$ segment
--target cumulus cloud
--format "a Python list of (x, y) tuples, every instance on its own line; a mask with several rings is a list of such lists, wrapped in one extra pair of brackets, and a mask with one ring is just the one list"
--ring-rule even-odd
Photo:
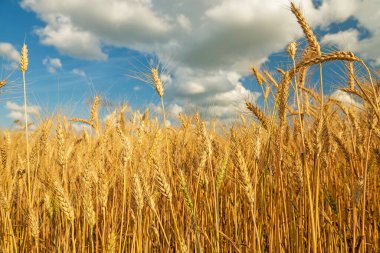
[(10, 111), (8, 115), (8, 117), (12, 119), (13, 120), (23, 120), (23, 116), (24, 116), (22, 112), (18, 111)]
[(359, 31), (356, 29), (349, 29), (345, 31), (341, 31), (333, 34), (328, 34), (323, 37), (321, 42), (325, 44), (329, 44), (334, 45), (343, 50), (352, 51), (356, 51), (359, 49), (358, 45)]
[[(297, 38), (301, 35), (300, 29), (293, 29), (297, 26), (294, 18), (288, 9), (289, 1), (229, 0), (213, 0), (209, 1), (191, 0), (180, 1), (164, 0), (159, 3), (151, 1), (135, 0), (94, 0), (90, 6), (84, 1), (69, 0), (65, 1), (53, 0), (24, 0), (20, 3), (24, 8), (36, 12), (47, 25), (36, 30), (41, 39), (42, 43), (54, 46), (62, 52), (76, 57), (88, 59), (104, 59), (108, 56), (102, 49), (103, 45), (124, 46), (139, 50), (158, 51), (162, 58), (170, 56), (174, 53), (183, 64), (201, 67), (217, 67), (234, 65), (229, 69), (246, 66), (247, 61), (258, 63), (263, 62), (270, 53), (282, 49), (286, 43)], [(325, 26), (330, 23), (343, 21), (352, 15), (356, 8), (358, 0), (325, 0), (318, 9), (314, 7), (311, 0), (303, 1), (301, 7), (313, 26)], [(86, 15), (81, 11), (86, 9)]]
[[(46, 27), (37, 29), (37, 33), (41, 38), (42, 43), (54, 46), (59, 50), (64, 53), (81, 58), (90, 59), (99, 59), (103, 60), (108, 57), (101, 49), (102, 43), (117, 45), (132, 44), (137, 45), (144, 43), (161, 40), (171, 31), (171, 25), (166, 20), (164, 14), (162, 17), (153, 11), (150, 1), (132, 0), (127, 1), (121, 0), (113, 0), (109, 1), (97, 0), (93, 0), (89, 5), (87, 1), (67, 0), (68, 1), (47, 0), (24, 0), (21, 4), (24, 8), (32, 10), (39, 14), (40, 18), (47, 23)], [(85, 15), (82, 10), (86, 10)]]
[[(15, 122), (20, 122), (16, 126), (17, 129), (21, 129), (24, 121), (24, 109), (23, 105), (8, 101), (7, 101), (5, 106), (8, 111), (7, 117), (14, 121)], [(28, 117), (31, 118), (38, 118), (40, 115), (41, 108), (39, 106), (33, 105), (28, 105), (27, 109)], [(33, 130), (36, 128), (32, 125), (29, 130)]]
[(69, 55), (75, 57), (83, 59), (92, 60), (96, 59), (103, 60), (107, 59), (107, 55), (102, 52), (100, 46), (100, 41), (90, 32), (82, 30), (74, 25), (72, 23), (68, 17), (58, 15), (54, 17), (49, 17), (49, 21), (46, 27), (37, 29), (36, 32), (40, 37), (42, 44), (53, 46), (57, 48), (61, 53)]
[(351, 105), (356, 107), (358, 108), (362, 108), (362, 104), (355, 100), (354, 100), (352, 96), (351, 96), (347, 93), (340, 90), (338, 90), (334, 92), (330, 95), (330, 97), (339, 101), (347, 105)]
[[(6, 108), (11, 111), (22, 112), (24, 112), (24, 106), (20, 104), (20, 105), (16, 103), (8, 101), (6, 103)], [(34, 105), (28, 105), (27, 108), (27, 113), (30, 114), (37, 116), (41, 115), (40, 114), (41, 107)]]
[(86, 77), (87, 76), (85, 72), (83, 70), (75, 68), (75, 69), (72, 70), (71, 73), (82, 77)]
[[(364, 5), (362, 0), (322, 0), (322, 4), (316, 9), (311, 1), (299, 1), (299, 5), (304, 13), (308, 21), (313, 28), (319, 26), (322, 28), (328, 28), (329, 25), (334, 22), (338, 23), (346, 20), (350, 17), (354, 16), (357, 9), (359, 5)], [(374, 2), (378, 0), (376, 0), (369, 0)]]
[(168, 109), (169, 113), (174, 117), (179, 115), (178, 114), (182, 113), (184, 110), (185, 109), (181, 106), (175, 103), (173, 105), (172, 103)]
[(10, 68), (15, 69), (19, 68), (18, 67), (18, 64), (20, 60), (20, 54), (18, 50), (10, 43), (4, 42), (0, 42), (0, 57), (4, 58), (10, 65)]
[(255, 102), (260, 95), (259, 93), (251, 91), (244, 87), (241, 81), (242, 76), (238, 73), (233, 71), (221, 71), (221, 70), (212, 72), (208, 71), (195, 71), (190, 68), (178, 68), (175, 74), (177, 76), (177, 82), (170, 85), (168, 85), (168, 98), (173, 104), (173, 108), (181, 109), (181, 112), (192, 113), (196, 111), (200, 111), (204, 117), (212, 117), (216, 116), (220, 118), (229, 119), (235, 116), (239, 107), (245, 99), (249, 99)]
[(369, 36), (361, 38), (358, 29), (348, 29), (344, 31), (340, 31), (336, 33), (331, 33), (324, 36), (323, 41), (328, 43), (332, 43), (343, 49), (351, 50), (359, 54), (363, 57), (368, 60), (372, 60), (378, 65), (380, 65), (380, 52), (378, 49), (380, 45), (380, 20), (379, 15), (380, 5), (380, 1), (373, 0), (364, 2), (358, 0), (352, 5), (354, 9), (351, 14), (358, 22), (359, 29), (365, 28), (369, 32)]
[(55, 58), (45, 57), (47, 58), (43, 59), (43, 65), (45, 65), (48, 71), (48, 72), (53, 74), (57, 72), (57, 70), (61, 69), (62, 68), (62, 64), (60, 59), (59, 58)]
[[(270, 54), (282, 50), (288, 42), (301, 38), (302, 32), (290, 11), (288, 0), (270, 0), (266, 1), (254, 0), (186, 0), (182, 1), (170, 0), (155, 1), (147, 0), (93, 0), (90, 5), (86, 1), (68, 0), (22, 0), (21, 4), (23, 8), (34, 11), (46, 25), (36, 29), (42, 44), (54, 46), (62, 53), (84, 59), (106, 60), (108, 56), (104, 48), (108, 46), (125, 47), (146, 52), (154, 52), (162, 62), (171, 61), (174, 66), (166, 92), (169, 105), (195, 110), (200, 107), (206, 115), (215, 115), (226, 118), (231, 117), (236, 111), (237, 104), (242, 102), (242, 98), (249, 97), (256, 99), (260, 95), (247, 89), (241, 84), (240, 79), (248, 73), (248, 67), (252, 64), (259, 65), (265, 62)], [(299, 5), (313, 28), (319, 27), (327, 31), (332, 22), (342, 22), (351, 17), (355, 18), (375, 36), (360, 40), (356, 30), (349, 30), (337, 35), (332, 34), (323, 38), (324, 42), (347, 46), (351, 43), (352, 50), (359, 50), (364, 56), (380, 58), (380, 53), (377, 49), (380, 41), (380, 23), (375, 12), (380, 9), (380, 1), (372, 0), (364, 3), (360, 0), (324, 0), (318, 8), (314, 6), (312, 0), (299, 0), (294, 2)], [(340, 39), (341, 34), (346, 39)]]

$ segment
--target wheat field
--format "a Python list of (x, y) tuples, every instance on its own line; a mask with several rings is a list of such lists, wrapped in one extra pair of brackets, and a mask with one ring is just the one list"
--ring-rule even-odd
[[(157, 68), (151, 69), (151, 83), (160, 99), (164, 123), (149, 115), (149, 111), (126, 114), (127, 106), (117, 108), (104, 123), (99, 116), (100, 97), (96, 95), (87, 120), (59, 115), (43, 120), (34, 131), (29, 131), (27, 117), (22, 130), (0, 130), (0, 252), (380, 252), (380, 82), (362, 59), (350, 52), (337, 51), (322, 53), (318, 40), (300, 11), (294, 4), (290, 3), (292, 12), (304, 32), (307, 46), (299, 49), (297, 43), (291, 42), (286, 50), (290, 60), (289, 69), (278, 69), (279, 76), (252, 66), (252, 73), (263, 90), (264, 107), (242, 100), (246, 110), (241, 116), (241, 121), (229, 125), (201, 118), (199, 114), (178, 116), (180, 125), (166, 126), (165, 93)], [(329, 61), (340, 62), (344, 68), (344, 78), (348, 84), (339, 88), (341, 92), (349, 94), (360, 106), (335, 99), (323, 93), (324, 77), (320, 71), (318, 87), (310, 85), (309, 69), (329, 68)], [(27, 48), (24, 44), (20, 65), (23, 76), (26, 112), (27, 84), (26, 75), (28, 63)], [(75, 121), (89, 126), (79, 133), (71, 127)], [(5, 80), (0, 83), (0, 89), (7, 84)]]

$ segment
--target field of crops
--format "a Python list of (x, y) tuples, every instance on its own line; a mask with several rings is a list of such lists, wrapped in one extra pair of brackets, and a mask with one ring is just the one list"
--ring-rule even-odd
[[(165, 103), (165, 92), (158, 69), (151, 68), (151, 82), (161, 100), (163, 121), (149, 115), (148, 108), (145, 113), (129, 112), (127, 106), (119, 107), (104, 121), (99, 119), (100, 96), (95, 97), (87, 118), (69, 118), (62, 114), (46, 119), (32, 131), (28, 127), (28, 120), (21, 130), (0, 130), (0, 252), (380, 252), (380, 84), (376, 75), (360, 58), (350, 52), (337, 51), (324, 53), (311, 29), (297, 7), (291, 2), (291, 9), (303, 31), (308, 44), (305, 48), (298, 48), (296, 43), (290, 43), (287, 50), (291, 64), (289, 69), (278, 69), (281, 78), (252, 66), (252, 73), (263, 90), (264, 107), (242, 100), (247, 111), (241, 115), (241, 121), (230, 124), (201, 118), (199, 114), (178, 116), (180, 124), (166, 126)], [(330, 60), (343, 63), (347, 86), (338, 88), (341, 92), (349, 94), (356, 103), (349, 103), (323, 94), (324, 77), (320, 70), (318, 87), (308, 84), (309, 68), (322, 70)], [(28, 54), (26, 44), (21, 53), (20, 68), (27, 88)], [(87, 126), (80, 132), (74, 131), (73, 122)], [(0, 89), (8, 84), (3, 80)]]

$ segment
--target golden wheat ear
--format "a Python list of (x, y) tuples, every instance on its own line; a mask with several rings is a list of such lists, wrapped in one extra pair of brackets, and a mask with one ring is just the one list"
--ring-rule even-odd
[(319, 44), (316, 37), (313, 32), (311, 28), (302, 14), (299, 8), (298, 9), (292, 1), (291, 3), (291, 10), (292, 12), (295, 16), (297, 20), (297, 21), (300, 25), (300, 26), (304, 33), (309, 45), (313, 52), (317, 55), (321, 55), (320, 45)]
[(270, 126), (270, 122), (269, 121), (264, 114), (259, 108), (255, 106), (250, 102), (246, 101), (245, 104), (247, 109), (254, 114), (261, 123), (266, 130), (268, 130), (269, 126)]
[(158, 68), (152, 68), (151, 71), (152, 78), (153, 80), (154, 86), (158, 95), (161, 97), (165, 96), (164, 95), (164, 90), (161, 78), (159, 76), (158, 72)]
[(25, 73), (27, 71), (29, 62), (28, 59), (28, 49), (26, 44), (23, 44), (21, 51), (20, 68), (21, 72)]
[(251, 68), (252, 75), (253, 74), (257, 81), (260, 86), (261, 86), (264, 84), (262, 83), (266, 81), (265, 78), (260, 72), (257, 67), (253, 66)]

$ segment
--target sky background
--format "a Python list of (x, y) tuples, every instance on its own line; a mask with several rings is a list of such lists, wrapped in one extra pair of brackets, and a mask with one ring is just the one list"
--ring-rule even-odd
[[(302, 32), (290, 10), (288, 0), (160, 0), (0, 0), (0, 79), (8, 79), (8, 85), (0, 91), (0, 127), (12, 127), (14, 120), (22, 119), (22, 80), (18, 65), (20, 48), (25, 40), (29, 49), (29, 67), (26, 78), (30, 113), (35, 119), (48, 116), (58, 112), (73, 117), (85, 117), (89, 111), (89, 104), (95, 95), (101, 95), (105, 102), (102, 108), (103, 117), (125, 101), (134, 110), (150, 107), (153, 112), (159, 112), (159, 98), (151, 86), (133, 77), (149, 73), (149, 68), (158, 64), (163, 68), (162, 77), (165, 82), (165, 105), (172, 122), (178, 113), (193, 113), (199, 110), (204, 118), (216, 117), (222, 120), (232, 120), (242, 112), (241, 105), (246, 98), (259, 104), (262, 99), (261, 89), (249, 74), (251, 64), (272, 72), (278, 67), (286, 69), (292, 63), (284, 51), (289, 42), (297, 41), (303, 46)], [(380, 0), (301, 0), (296, 2), (317, 34), (324, 53), (336, 48), (353, 51), (375, 67), (380, 64)], [(326, 92), (331, 94), (336, 87), (345, 85), (344, 67), (337, 64), (330, 67), (330, 72), (326, 72)], [(336, 92), (332, 94), (344, 100), (349, 98)]]

